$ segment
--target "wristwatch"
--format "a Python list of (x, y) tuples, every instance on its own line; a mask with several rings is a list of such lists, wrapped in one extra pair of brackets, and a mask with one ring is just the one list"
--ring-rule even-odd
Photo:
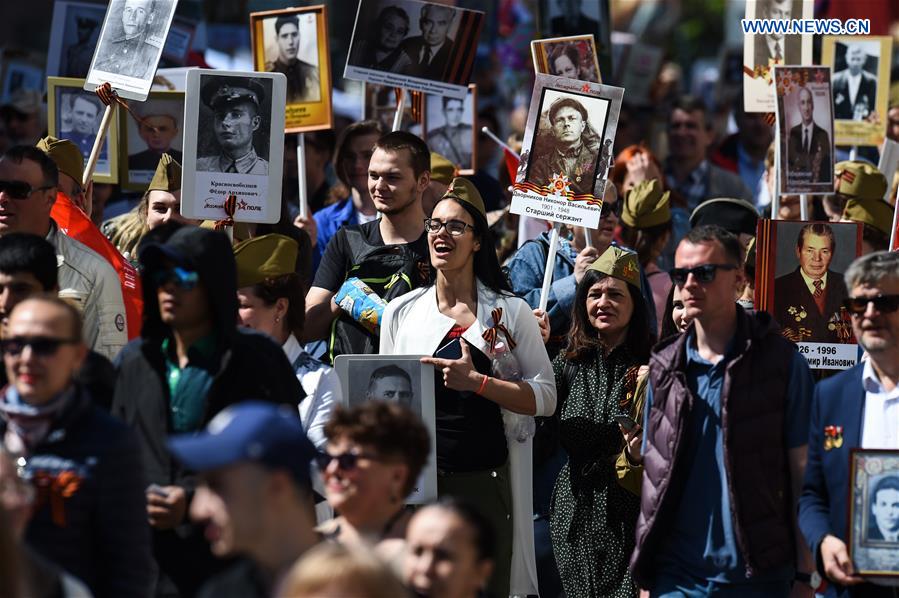
[(816, 569), (810, 573), (797, 572), (795, 575), (794, 580), (810, 586), (814, 590), (818, 590), (822, 584), (823, 579)]

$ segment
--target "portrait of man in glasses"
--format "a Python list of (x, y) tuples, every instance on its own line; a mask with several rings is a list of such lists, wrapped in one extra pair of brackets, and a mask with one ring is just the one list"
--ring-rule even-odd
[(831, 225), (819, 222), (806, 224), (800, 229), (796, 239), (795, 254), (798, 265), (794, 270), (785, 275), (776, 278), (774, 284), (774, 316), (781, 326), (783, 336), (797, 342), (846, 343), (854, 342), (848, 314), (843, 306), (847, 291), (842, 272), (835, 272), (829, 268), (837, 250), (835, 235)]

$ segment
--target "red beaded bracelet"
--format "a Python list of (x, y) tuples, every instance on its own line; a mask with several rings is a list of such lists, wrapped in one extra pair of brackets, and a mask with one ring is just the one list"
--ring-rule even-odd
[(481, 384), (476, 392), (476, 394), (484, 396), (482, 394), (487, 385), (489, 377), (485, 374), (483, 378), (483, 380)]

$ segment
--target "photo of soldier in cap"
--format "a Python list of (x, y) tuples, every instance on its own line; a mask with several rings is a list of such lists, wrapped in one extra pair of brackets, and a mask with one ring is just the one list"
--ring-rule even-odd
[(60, 75), (70, 77), (85, 77), (89, 69), (91, 60), (96, 43), (100, 22), (91, 18), (78, 16), (74, 19), (76, 23), (76, 31), (77, 41), (66, 49), (66, 67)]
[(267, 175), (269, 166), (267, 152), (270, 132), (271, 80), (262, 78), (212, 75), (203, 75), (200, 82), (201, 98), (197, 151), (199, 156), (196, 163), (196, 171)]
[(263, 24), (263, 35), (265, 47), (265, 71), (281, 73), (287, 77), (287, 103), (319, 102), (321, 98), (321, 89), (318, 64), (318, 51), (315, 14), (282, 14), (274, 18), (266, 19)]
[(86, 77), (100, 36), (101, 26), (107, 6), (93, 3), (77, 2), (66, 0), (57, 0), (53, 5), (53, 14), (50, 31), (50, 41), (47, 51), (46, 75), (79, 78)]
[(125, 185), (133, 183), (144, 185), (150, 181), (162, 155), (166, 153), (173, 157), (178, 163), (182, 163), (184, 96), (182, 92), (166, 92), (154, 92), (146, 102), (134, 104), (130, 114), (125, 117), (123, 152), (127, 152), (128, 176)]
[(103, 33), (95, 57), (93, 68), (98, 70), (140, 79), (145, 79), (153, 76), (164, 41), (168, 23), (175, 4), (173, 0), (112, 0), (109, 6)]
[(594, 190), (598, 158), (600, 154), (609, 101), (605, 99), (545, 88), (540, 107), (540, 116), (530, 157), (530, 162), (525, 180), (541, 187), (550, 186), (553, 180), (566, 176), (569, 189), (574, 194), (592, 194)]

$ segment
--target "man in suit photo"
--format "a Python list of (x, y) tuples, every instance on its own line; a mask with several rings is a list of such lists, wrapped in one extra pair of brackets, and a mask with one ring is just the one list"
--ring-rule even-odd
[[(780, 64), (795, 64), (799, 62), (801, 57), (801, 35), (786, 35), (782, 33), (771, 33), (766, 35), (758, 34), (754, 35), (754, 66), (768, 66), (772, 60)], [(757, 14), (759, 19), (783, 20), (789, 21), (792, 17), (793, 9), (793, 0), (759, 0)]]
[(845, 281), (850, 291), (846, 304), (850, 311), (853, 331), (868, 358), (854, 367), (818, 382), (812, 402), (808, 456), (802, 493), (799, 503), (799, 527), (819, 565), (819, 571), (840, 588), (831, 585), (827, 596), (848, 596), (845, 586), (855, 586), (849, 591), (856, 596), (877, 595), (878, 590), (890, 589), (867, 584), (857, 573), (847, 548), (849, 524), (850, 452), (857, 448), (899, 449), (899, 412), (895, 408), (896, 389), (899, 384), (899, 253), (875, 252), (856, 259), (846, 272)]
[(456, 13), (453, 7), (428, 4), (422, 7), (419, 23), (421, 35), (406, 39), (403, 44), (403, 53), (395, 66), (399, 72), (407, 75), (435, 80), (444, 80), (453, 52), (454, 40), (448, 36)]
[(880, 478), (871, 494), (869, 523), (867, 531), (867, 540), (895, 543), (899, 541), (899, 477), (892, 475)]
[(841, 317), (841, 306), (848, 293), (841, 274), (828, 269), (836, 250), (833, 229), (827, 223), (811, 223), (802, 227), (797, 238), (796, 255), (799, 265), (795, 270), (776, 279), (774, 294), (775, 307), (774, 316), (781, 325), (783, 336), (797, 342), (849, 343), (848, 330)]
[(789, 136), (787, 157), (790, 174), (807, 173), (811, 176), (808, 181), (814, 183), (825, 183), (833, 180), (830, 135), (814, 121), (814, 101), (812, 92), (806, 87), (800, 87), (799, 92), (799, 111), (801, 119), (800, 123), (791, 128)]
[(863, 47), (859, 44), (851, 44), (847, 46), (845, 57), (848, 67), (835, 73), (833, 77), (834, 115), (836, 119), (853, 120), (859, 121), (865, 119), (874, 111), (877, 92), (877, 78), (863, 69), (868, 57)]

